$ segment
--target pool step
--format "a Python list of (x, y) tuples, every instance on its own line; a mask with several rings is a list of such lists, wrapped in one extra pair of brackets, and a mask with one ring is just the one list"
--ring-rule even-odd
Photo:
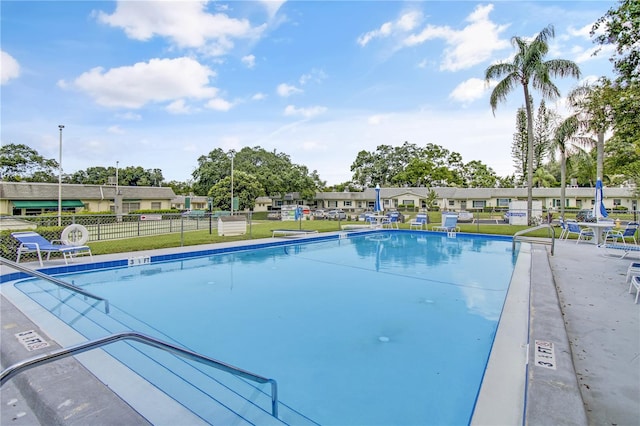
[[(275, 419), (271, 414), (271, 392), (270, 385), (255, 384), (228, 373), (193, 362), (188, 361), (161, 350), (138, 343), (118, 342), (102, 348), (108, 353), (118, 360), (126, 360), (126, 364), (140, 375), (206, 421), (214, 418), (216, 424), (281, 424), (314, 425), (315, 423), (284, 404), (279, 403), (279, 419)], [(64, 289), (54, 288), (43, 282), (28, 281), (20, 283), (18, 288), (35, 300), (46, 309), (89, 339), (101, 337), (117, 332), (132, 330), (151, 335), (181, 346), (178, 342), (173, 342), (147, 325), (112, 306), (110, 314), (105, 314), (102, 305)]]

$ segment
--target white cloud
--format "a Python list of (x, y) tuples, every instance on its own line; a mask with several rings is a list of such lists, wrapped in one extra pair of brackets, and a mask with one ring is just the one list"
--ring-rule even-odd
[(320, 83), (327, 78), (327, 74), (322, 70), (316, 69), (312, 69), (309, 73), (302, 75), (299, 80), (300, 85), (305, 85), (311, 82)]
[(267, 95), (263, 93), (259, 92), (259, 93), (254, 94), (251, 99), (256, 101), (265, 100), (267, 97)]
[(125, 133), (123, 129), (119, 126), (115, 125), (114, 126), (110, 126), (107, 130), (109, 133), (114, 134), (123, 134)]
[(281, 83), (283, 84), (278, 85), (276, 91), (279, 96), (284, 97), (288, 97), (294, 94), (303, 92), (303, 90), (294, 86), (285, 83)]
[(216, 96), (218, 89), (208, 86), (209, 79), (215, 75), (214, 71), (190, 58), (183, 57), (174, 59), (153, 59), (148, 62), (142, 62), (129, 66), (114, 68), (107, 71), (100, 67), (95, 68), (81, 75), (73, 81), (73, 85), (93, 98), (98, 104), (109, 107), (139, 108), (150, 102), (158, 102), (171, 101), (183, 98), (211, 98)]
[(233, 104), (221, 98), (216, 98), (208, 101), (205, 106), (210, 109), (212, 109), (218, 111), (226, 111), (230, 110), (233, 106)]
[(497, 25), (489, 19), (489, 14), (493, 9), (493, 5), (479, 5), (465, 20), (470, 23), (461, 30), (455, 30), (448, 26), (440, 26), (428, 25), (419, 33), (411, 35), (405, 38), (404, 45), (408, 47), (417, 45), (433, 39), (443, 39), (447, 46), (444, 51), (444, 57), (440, 65), (440, 70), (456, 71), (468, 68), (490, 59), (494, 52), (510, 46), (508, 40), (500, 38), (500, 34), (507, 29), (508, 25)]
[(317, 106), (306, 108), (297, 108), (293, 105), (289, 105), (285, 108), (284, 115), (287, 116), (300, 116), (306, 118), (310, 118), (321, 114), (327, 111), (326, 107)]
[(138, 114), (131, 112), (127, 112), (122, 114), (118, 114), (115, 116), (121, 119), (135, 121), (140, 121), (142, 118), (140, 114)]
[(376, 38), (386, 38), (394, 35), (408, 32), (413, 30), (422, 21), (422, 13), (418, 11), (409, 11), (401, 15), (396, 21), (383, 23), (379, 28), (368, 32), (359, 36), (357, 40), (358, 44), (363, 47)]
[(450, 93), (449, 98), (467, 105), (474, 101), (483, 97), (486, 92), (489, 88), (484, 80), (476, 78), (471, 78), (461, 83)]
[(253, 55), (247, 55), (241, 58), (242, 63), (246, 65), (250, 69), (255, 67), (255, 56)]
[(184, 99), (179, 99), (175, 101), (170, 103), (166, 108), (167, 111), (172, 114), (188, 114), (191, 112), (189, 107), (186, 104)]
[(266, 9), (268, 13), (269, 17), (269, 19), (271, 19), (276, 15), (278, 11), (281, 7), (286, 1), (287, 0), (260, 0), (260, 2)]
[(387, 121), (390, 117), (390, 115), (380, 114), (370, 116), (367, 120), (367, 122), (372, 125), (378, 125), (382, 124)]
[(155, 36), (166, 37), (179, 47), (184, 48), (204, 48), (210, 54), (219, 55), (228, 52), (233, 46), (232, 39), (257, 37), (264, 31), (265, 27), (252, 27), (249, 21), (245, 19), (234, 19), (223, 13), (210, 14), (206, 10), (208, 0), (190, 0), (188, 1), (118, 1), (115, 12), (111, 15), (101, 11), (96, 13), (98, 21), (114, 27), (122, 28), (129, 37), (136, 40), (147, 41)]
[(9, 82), (9, 80), (16, 78), (20, 76), (20, 66), (16, 59), (11, 56), (11, 55), (4, 51), (0, 51), (0, 84), (3, 85)]

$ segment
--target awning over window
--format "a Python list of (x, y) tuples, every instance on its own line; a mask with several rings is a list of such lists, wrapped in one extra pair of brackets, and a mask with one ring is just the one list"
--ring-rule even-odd
[[(39, 200), (19, 201), (15, 201), (11, 201), (15, 208), (34, 208), (32, 209), (57, 208), (58, 206), (58, 200)], [(84, 207), (84, 203), (79, 200), (62, 200), (62, 207)]]

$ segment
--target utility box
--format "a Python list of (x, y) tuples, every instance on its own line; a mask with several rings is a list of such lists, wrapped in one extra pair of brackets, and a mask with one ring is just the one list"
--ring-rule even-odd
[[(510, 201), (508, 215), (510, 225), (528, 225), (529, 221), (528, 220), (527, 201)], [(542, 202), (533, 200), (532, 203), (532, 215), (534, 223), (541, 223), (542, 219)]]
[(217, 227), (219, 236), (231, 236), (242, 235), (246, 234), (247, 221), (245, 215), (236, 215), (234, 216), (222, 216), (218, 218), (218, 223)]

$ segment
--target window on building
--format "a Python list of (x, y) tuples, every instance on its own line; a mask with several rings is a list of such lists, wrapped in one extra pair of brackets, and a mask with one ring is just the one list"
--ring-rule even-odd
[(130, 213), (131, 211), (140, 210), (140, 203), (138, 202), (123, 202), (122, 209), (122, 213)]
[(406, 206), (413, 206), (414, 204), (414, 200), (402, 200), (402, 204)]
[(448, 200), (448, 205), (451, 207), (455, 206), (455, 200)]
[(616, 206), (620, 206), (622, 205), (621, 200), (622, 199), (614, 199), (613, 201), (613, 205)]
[(473, 200), (472, 203), (472, 207), (475, 209), (481, 209), (485, 207), (486, 205), (486, 201), (484, 200)]
[(497, 201), (496, 206), (499, 207), (508, 207), (510, 202), (511, 202), (511, 199), (507, 198), (498, 198)]
[(352, 201), (344, 201), (344, 207), (351, 207), (352, 205)]
[(328, 201), (328, 207), (332, 207), (337, 208), (338, 206), (338, 201)]
[(154, 210), (160, 210), (162, 207), (162, 203), (160, 202), (151, 202), (151, 209)]

